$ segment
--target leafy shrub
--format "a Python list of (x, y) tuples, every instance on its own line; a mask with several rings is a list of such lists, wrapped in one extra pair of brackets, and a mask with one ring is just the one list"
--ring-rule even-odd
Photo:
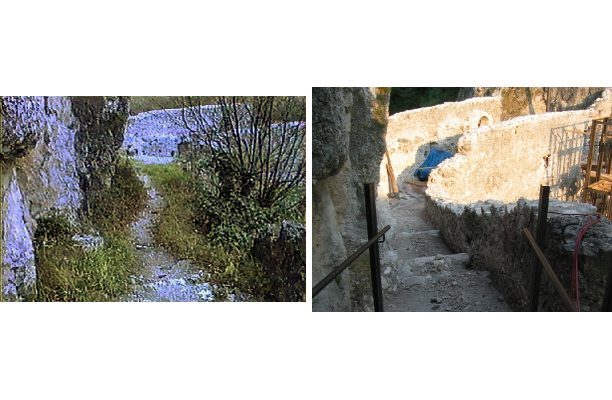
[(306, 301), (306, 271), (305, 264), (306, 256), (305, 241), (306, 237), (305, 230), (302, 225), (283, 222), (279, 225), (270, 225), (266, 236), (255, 241), (252, 253), (261, 261), (269, 284), (263, 298), (268, 301)]

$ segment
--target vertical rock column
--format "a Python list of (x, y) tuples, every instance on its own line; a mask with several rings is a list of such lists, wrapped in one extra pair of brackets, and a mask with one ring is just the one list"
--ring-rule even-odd
[[(313, 88), (312, 99), (312, 170), (313, 174), (312, 209), (312, 270), (313, 285), (322, 279), (347, 257), (336, 214), (336, 210), (330, 196), (327, 178), (338, 173), (348, 158), (349, 133), (351, 124), (352, 92), (351, 88)], [(313, 311), (350, 311), (350, 288), (348, 279), (343, 280), (337, 279), (313, 300)]]
[(75, 148), (78, 158), (77, 168), (80, 180), (81, 190), (85, 193), (84, 212), (89, 215), (91, 211), (90, 206), (91, 198), (104, 189), (110, 187), (111, 179), (114, 174), (116, 162), (119, 156), (119, 151), (123, 144), (125, 127), (129, 114), (129, 97), (96, 96), (98, 97), (72, 97), (72, 110), (79, 122), (80, 127), (75, 137)]
[[(322, 279), (367, 240), (363, 183), (378, 183), (380, 163), (385, 151), (385, 137), (388, 114), (389, 90), (382, 88), (314, 88), (312, 101), (313, 113), (312, 156), (313, 184), (312, 190), (313, 226), (313, 286)], [(346, 271), (313, 300), (313, 311), (350, 311), (354, 308), (351, 304), (351, 298), (362, 298), (364, 293), (351, 293), (351, 275)]]

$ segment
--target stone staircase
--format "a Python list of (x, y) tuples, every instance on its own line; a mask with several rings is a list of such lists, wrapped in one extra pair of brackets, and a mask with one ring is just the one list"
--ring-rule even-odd
[(398, 197), (389, 199), (391, 214), (394, 219), (393, 233), (386, 238), (388, 243), (381, 246), (382, 260), (384, 303), (384, 311), (510, 311), (503, 298), (491, 284), (490, 274), (486, 271), (473, 271), (469, 269), (470, 263), (469, 255), (464, 253), (452, 254), (429, 221), (424, 209), (425, 194), (420, 189), (408, 184), (404, 184)]

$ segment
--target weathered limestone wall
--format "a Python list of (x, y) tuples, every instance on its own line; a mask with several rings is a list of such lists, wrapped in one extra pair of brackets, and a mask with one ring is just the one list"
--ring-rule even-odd
[[(317, 283), (342, 262), (367, 239), (363, 184), (371, 182), (377, 183), (379, 178), (379, 166), (384, 154), (389, 95), (389, 90), (380, 88), (313, 88), (312, 105), (313, 109), (312, 160), (313, 181), (312, 192), (312, 217), (313, 241), (312, 246), (313, 284)], [(313, 300), (313, 311), (352, 311), (369, 309), (370, 304), (363, 304), (363, 295), (358, 284), (365, 278), (348, 270), (341, 275)], [(379, 218), (379, 226), (385, 226), (384, 218)]]
[[(579, 159), (574, 159), (575, 165), (565, 166), (576, 175), (572, 177), (558, 175), (557, 158), (553, 156), (554, 150), (553, 130), (559, 127), (609, 115), (612, 104), (610, 89), (588, 110), (540, 114), (520, 117), (490, 126), (485, 126), (466, 132), (457, 143), (458, 152), (453, 158), (446, 160), (430, 174), (427, 193), (435, 197), (462, 204), (468, 204), (481, 200), (491, 199), (504, 202), (512, 202), (521, 197), (533, 199), (538, 197), (540, 184), (554, 186), (563, 181), (569, 184), (580, 180)], [(583, 135), (573, 134), (579, 138)]]
[[(522, 229), (528, 227), (535, 238), (538, 202), (521, 199), (516, 203), (505, 204), (501, 202), (482, 201), (465, 206), (445, 202), (427, 195), (426, 200), (426, 211), (448, 246), (455, 252), (464, 252), (470, 254), (472, 269), (490, 271), (493, 284), (503, 295), (512, 308), (517, 311), (528, 311), (531, 297), (532, 278), (535, 254)], [(604, 218), (601, 222), (590, 228), (584, 237), (579, 255), (579, 274), (581, 311), (600, 311), (607, 276), (612, 260), (612, 223)], [(570, 290), (572, 258), (577, 234), (587, 221), (586, 217), (552, 214), (557, 211), (566, 214), (586, 214), (596, 212), (595, 207), (587, 204), (550, 201), (546, 242), (543, 252), (569, 295)], [(543, 270), (539, 306), (539, 311), (566, 311), (565, 307), (548, 276)]]
[[(402, 112), (390, 116), (386, 138), (387, 146), (398, 185), (407, 180), (413, 181), (417, 179), (413, 175), (414, 171), (422, 164), (432, 148), (440, 149), (453, 154), (457, 152), (456, 145), (459, 139), (466, 131), (477, 128), (481, 125), (491, 125), (501, 121), (501, 100), (497, 97), (470, 99), (465, 101), (445, 103), (441, 105)], [(386, 167), (387, 161), (386, 156), (380, 166), (380, 182), (378, 195), (386, 197), (390, 191)]]
[[(458, 152), (453, 158), (446, 160), (429, 176), (425, 210), (452, 251), (470, 253), (473, 269), (491, 271), (493, 283), (515, 310), (527, 310), (529, 305), (534, 254), (522, 230), (526, 226), (535, 234), (538, 195), (541, 184), (552, 186), (553, 197), (564, 198), (571, 192), (575, 195), (581, 180), (579, 164), (583, 149), (583, 135), (566, 133), (563, 126), (583, 130), (588, 120), (608, 116), (612, 105), (612, 93), (608, 87), (592, 106), (582, 111), (570, 111), (524, 116), (465, 132), (457, 144)], [(612, 223), (605, 219), (588, 231), (580, 251), (580, 287), (582, 310), (600, 310), (605, 281), (612, 257)], [(571, 258), (578, 229), (586, 224), (586, 217), (549, 214), (548, 222), (549, 228), (544, 251), (559, 278), (569, 292)], [(565, 309), (550, 280), (543, 276), (540, 309), (557, 311)], [(548, 210), (554, 212), (587, 214), (595, 212), (595, 207), (584, 204), (563, 202), (552, 199)]]
[(1, 126), (2, 147), (0, 151), (2, 222), (3, 233), (0, 248), (2, 256), (2, 300), (18, 300), (35, 290), (36, 272), (34, 262), (33, 239), (37, 219), (57, 212), (76, 224), (81, 220), (84, 204), (90, 189), (110, 183), (117, 151), (123, 139), (123, 125), (127, 116), (127, 98), (106, 97), (92, 98), (46, 97), (1, 97)]

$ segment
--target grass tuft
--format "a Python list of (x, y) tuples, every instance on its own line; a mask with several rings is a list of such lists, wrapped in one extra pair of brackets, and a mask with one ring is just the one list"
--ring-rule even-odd
[(122, 160), (118, 166), (110, 188), (94, 198), (92, 219), (104, 238), (104, 247), (96, 250), (86, 250), (79, 246), (72, 238), (79, 230), (59, 214), (40, 218), (37, 222), (37, 229), (35, 233), (35, 251), (38, 285), (37, 301), (115, 301), (130, 290), (130, 276), (137, 267), (133, 247), (130, 241), (129, 225), (146, 205), (146, 190), (128, 160)]

